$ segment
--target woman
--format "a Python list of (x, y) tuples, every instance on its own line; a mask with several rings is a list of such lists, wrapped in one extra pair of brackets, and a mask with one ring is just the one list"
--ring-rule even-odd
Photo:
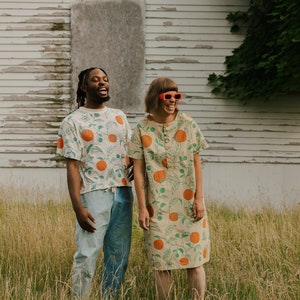
[(140, 121), (134, 131), (128, 150), (128, 156), (134, 159), (134, 179), (139, 211), (138, 219), (140, 227), (144, 229), (146, 251), (150, 262), (155, 271), (155, 280), (158, 299), (167, 299), (170, 292), (172, 283), (171, 270), (178, 269), (187, 269), (188, 287), (192, 299), (204, 299), (205, 289), (205, 273), (202, 265), (209, 260), (210, 248), (209, 232), (202, 188), (202, 172), (199, 152), (208, 146), (198, 126), (192, 118), (178, 110), (178, 103), (182, 98), (182, 93), (178, 92), (177, 84), (173, 80), (162, 77), (154, 80), (149, 87), (145, 99), (146, 112), (150, 114), (144, 119)]

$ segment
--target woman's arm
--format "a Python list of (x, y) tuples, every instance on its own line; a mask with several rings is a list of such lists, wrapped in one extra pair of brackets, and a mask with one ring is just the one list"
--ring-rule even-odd
[(196, 189), (194, 198), (193, 209), (193, 216), (195, 220), (196, 221), (197, 221), (201, 220), (204, 216), (204, 202), (202, 184), (202, 171), (200, 154), (198, 153), (197, 152), (194, 156), (194, 164), (196, 183)]
[(149, 226), (150, 218), (149, 213), (147, 209), (146, 202), (146, 192), (145, 171), (145, 164), (143, 160), (134, 159), (134, 181), (137, 198), (139, 213), (138, 219), (140, 227), (144, 229), (145, 230), (149, 230)]

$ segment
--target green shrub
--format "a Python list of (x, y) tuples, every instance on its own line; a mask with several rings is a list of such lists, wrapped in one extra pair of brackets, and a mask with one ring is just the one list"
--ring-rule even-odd
[(209, 75), (208, 79), (208, 83), (213, 86), (212, 94), (222, 95), (230, 99), (248, 100), (253, 98), (270, 99), (281, 94), (294, 93), (300, 93), (300, 2), (293, 0), (251, 0), (249, 8), (247, 12), (239, 12), (230, 13), (226, 19), (233, 23), (231, 30), (233, 32), (239, 32), (242, 27), (246, 26), (246, 32), (244, 41), (239, 47), (233, 50), (233, 54), (225, 59), (226, 70), (224, 74), (218, 75), (214, 73)]

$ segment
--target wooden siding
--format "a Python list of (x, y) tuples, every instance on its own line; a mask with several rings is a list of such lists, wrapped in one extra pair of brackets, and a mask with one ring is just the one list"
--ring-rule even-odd
[(204, 152), (202, 157), (205, 162), (222, 163), (269, 163), (300, 164), (300, 102), (299, 96), (288, 97), (267, 103), (260, 101), (252, 101), (245, 105), (239, 101), (227, 100), (213, 96), (207, 84), (207, 76), (213, 72), (219, 73), (224, 71), (225, 56), (231, 55), (233, 49), (239, 46), (243, 39), (241, 35), (230, 33), (230, 25), (226, 20), (226, 16), (230, 11), (247, 10), (248, 1), (242, 0), (186, 0), (165, 1), (159, 0), (148, 0), (146, 8), (146, 82), (147, 86), (156, 76), (166, 76), (174, 78), (185, 95), (181, 109), (191, 115), (198, 122), (211, 147)]
[(0, 167), (54, 167), (59, 165), (53, 158), (55, 151), (58, 127), (62, 119), (70, 110), (70, 81), (71, 75), (70, 52), (70, 1), (58, 1), (32, 0), (30, 1), (0, 1), (0, 8), (0, 131)]
[[(207, 84), (207, 77), (211, 72), (223, 72), (225, 56), (241, 43), (243, 36), (230, 34), (230, 27), (225, 18), (230, 11), (247, 10), (248, 0), (145, 0), (145, 53), (146, 67), (145, 90), (153, 79), (159, 76), (173, 77), (185, 95), (181, 109), (193, 116), (200, 126), (211, 147), (203, 153), (203, 161), (214, 163), (271, 163), (300, 164), (300, 107), (299, 96), (287, 97), (270, 103), (256, 102), (244, 105), (236, 101), (213, 97)], [(61, 167), (61, 163), (54, 158), (57, 131), (62, 119), (71, 109), (70, 17), (70, 7), (76, 0), (62, 1), (55, 0), (7, 1), (2, 0), (0, 6), (0, 167)], [(133, 127), (143, 114), (133, 111), (128, 117)]]

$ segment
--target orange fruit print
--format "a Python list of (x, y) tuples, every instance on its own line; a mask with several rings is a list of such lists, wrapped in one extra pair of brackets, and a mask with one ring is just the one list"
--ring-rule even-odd
[(182, 265), (187, 265), (189, 263), (189, 259), (186, 257), (182, 257), (181, 259), (180, 257), (179, 263)]
[(123, 125), (124, 123), (124, 122), (121, 116), (116, 116), (115, 119), (118, 124)]
[(106, 169), (107, 165), (107, 163), (103, 160), (101, 160), (97, 162), (96, 166), (99, 171), (104, 171)]
[(200, 240), (200, 234), (197, 232), (192, 232), (190, 236), (190, 241), (195, 244), (199, 242)]
[(151, 136), (147, 135), (142, 135), (141, 137), (143, 146), (145, 147), (149, 147), (152, 143), (152, 139)]
[(176, 141), (180, 143), (186, 141), (187, 137), (187, 136), (185, 131), (180, 129), (181, 130), (179, 130), (176, 132), (174, 137)]
[(130, 163), (130, 159), (129, 156), (125, 156), (125, 163), (127, 167)]
[(162, 170), (160, 171), (156, 171), (153, 175), (154, 180), (158, 183), (161, 183), (165, 181), (166, 177), (166, 172)]
[(153, 245), (155, 249), (160, 250), (164, 247), (164, 244), (162, 240), (158, 239), (156, 240), (154, 240)]
[(192, 190), (188, 189), (187, 189), (183, 192), (183, 196), (185, 200), (191, 200), (193, 198), (194, 194), (194, 192)]
[(162, 164), (166, 169), (167, 167), (167, 158), (163, 158), (162, 160)]
[(175, 212), (171, 212), (169, 215), (169, 219), (172, 221), (177, 221), (178, 219), (178, 214)]
[(94, 136), (94, 135), (93, 131), (89, 129), (86, 129), (81, 132), (81, 136), (84, 141), (89, 141), (93, 140)]
[(113, 143), (115, 143), (117, 140), (117, 138), (115, 134), (109, 134), (108, 136), (108, 140)]
[(57, 147), (58, 149), (62, 149), (64, 145), (64, 142), (62, 138), (58, 138), (57, 143)]

